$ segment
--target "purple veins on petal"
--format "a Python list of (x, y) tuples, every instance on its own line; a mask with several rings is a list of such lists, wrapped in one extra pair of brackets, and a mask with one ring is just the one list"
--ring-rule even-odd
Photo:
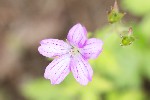
[(87, 39), (86, 35), (87, 31), (86, 32), (85, 26), (84, 28), (81, 24), (77, 24), (73, 26), (69, 31), (68, 35), (67, 36), (67, 40), (73, 45), (79, 47), (83, 47), (85, 43), (85, 42)]
[(40, 42), (41, 46), (39, 46), (38, 50), (40, 53), (41, 54), (44, 56), (52, 58), (50, 57), (59, 56), (60, 56), (67, 53), (71, 47), (71, 46), (67, 44), (67, 43), (62, 40), (54, 39), (46, 39), (44, 40), (43, 40)]
[(64, 55), (60, 57), (55, 59), (46, 67), (45, 71), (44, 76), (46, 79), (50, 79), (52, 84), (57, 84), (61, 83), (68, 74), (69, 74), (70, 70), (69, 66), (70, 64), (70, 55)]
[(92, 39), (88, 39), (86, 42), (84, 47), (82, 48), (80, 48), (80, 52), (84, 57), (84, 58), (88, 59), (93, 58), (97, 58), (100, 53), (101, 53), (102, 49), (103, 42), (101, 40), (94, 38), (90, 38)]
[(71, 70), (73, 74), (73, 75), (77, 82), (78, 82), (82, 85), (87, 85), (89, 81), (93, 80), (92, 79), (93, 71), (91, 67), (86, 60), (85, 61), (79, 53), (78, 55), (74, 56), (71, 61), (70, 68), (71, 66)]
[(68, 34), (67, 37), (68, 43), (64, 42), (63, 40), (53, 39), (46, 39), (41, 41), (40, 44), (42, 44), (38, 47), (38, 51), (44, 56), (52, 58), (51, 57), (59, 56), (56, 58), (46, 67), (45, 71), (44, 76), (46, 79), (50, 79), (52, 85), (53, 84), (57, 84), (61, 83), (70, 72), (71, 70), (73, 74), (73, 75), (77, 82), (78, 82), (82, 85), (87, 85), (89, 81), (93, 80), (92, 79), (93, 71), (90, 65), (87, 60), (91, 58), (95, 58), (99, 55), (102, 50), (102, 48), (103, 42), (100, 40), (95, 38), (89, 39), (88, 40), (86, 36), (87, 34), (86, 28), (80, 24), (76, 24), (70, 29)]

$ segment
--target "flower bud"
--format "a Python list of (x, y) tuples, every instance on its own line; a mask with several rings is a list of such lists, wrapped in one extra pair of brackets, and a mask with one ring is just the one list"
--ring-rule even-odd
[(113, 7), (111, 7), (111, 11), (108, 12), (108, 22), (111, 23), (119, 22), (123, 17), (125, 14), (126, 13), (120, 13), (119, 10), (118, 5), (116, 0)]
[(130, 27), (128, 32), (127, 32), (122, 35), (121, 34), (122, 41), (121, 39), (121, 44), (119, 45), (123, 46), (127, 46), (131, 44), (135, 41), (135, 37), (133, 36), (132, 27)]

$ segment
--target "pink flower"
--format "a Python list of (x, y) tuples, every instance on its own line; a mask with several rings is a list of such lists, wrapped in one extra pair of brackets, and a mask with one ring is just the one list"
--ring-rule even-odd
[(47, 39), (43, 40), (40, 42), (41, 46), (39, 46), (38, 50), (42, 55), (50, 58), (52, 57), (56, 57), (46, 68), (45, 70), (44, 77), (51, 80), (51, 84), (57, 84), (61, 83), (64, 79), (70, 72), (70, 70), (73, 74), (73, 75), (77, 82), (78, 82), (82, 85), (87, 85), (89, 81), (93, 80), (92, 79), (93, 71), (91, 67), (88, 62), (88, 59), (92, 58), (96, 58), (101, 53), (102, 49), (103, 42), (100, 40), (95, 38), (87, 39), (86, 35), (87, 33), (86, 29), (80, 24), (75, 24), (70, 30), (67, 37), (67, 43), (62, 40), (54, 39)]

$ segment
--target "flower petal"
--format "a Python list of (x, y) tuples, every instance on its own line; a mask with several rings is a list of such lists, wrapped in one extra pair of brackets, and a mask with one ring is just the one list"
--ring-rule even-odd
[(61, 83), (68, 74), (69, 74), (70, 70), (69, 66), (70, 62), (70, 56), (68, 55), (64, 55), (60, 57), (55, 59), (46, 67), (45, 71), (44, 76), (46, 79), (50, 79), (51, 80), (51, 84), (57, 84)]
[(40, 53), (41, 54), (44, 56), (49, 57), (61, 56), (62, 55), (68, 53), (70, 48), (72, 47), (66, 43), (62, 40), (54, 39), (46, 39), (44, 40), (43, 40), (40, 42), (41, 46), (39, 46), (38, 50)]
[(71, 69), (72, 72), (74, 77), (77, 81), (78, 82), (82, 85), (87, 85), (89, 81), (93, 80), (92, 79), (93, 71), (91, 67), (87, 61), (88, 60), (83, 59), (81, 55), (80, 54), (75, 56), (71, 59), (71, 61), (70, 65)]
[(68, 34), (67, 39), (71, 44), (72, 45), (79, 47), (82, 47), (85, 43), (85, 42), (87, 39), (86, 35), (87, 33), (86, 28), (85, 30), (85, 26), (84, 28), (81, 24), (77, 24), (75, 25), (70, 29)]
[(84, 33), (86, 36), (87, 32), (87, 31), (85, 27), (83, 26)]
[(103, 42), (101, 40), (94, 38), (90, 38), (92, 39), (88, 39), (86, 42), (84, 47), (82, 48), (80, 48), (80, 53), (85, 57), (83, 58), (89, 59), (90, 58), (94, 58), (99, 57), (97, 56), (101, 53), (102, 49)]

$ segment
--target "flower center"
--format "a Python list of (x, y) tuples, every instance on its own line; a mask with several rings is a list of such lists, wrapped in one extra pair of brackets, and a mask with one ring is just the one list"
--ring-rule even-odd
[(75, 55), (79, 53), (79, 51), (77, 47), (72, 47), (69, 53), (72, 55)]

